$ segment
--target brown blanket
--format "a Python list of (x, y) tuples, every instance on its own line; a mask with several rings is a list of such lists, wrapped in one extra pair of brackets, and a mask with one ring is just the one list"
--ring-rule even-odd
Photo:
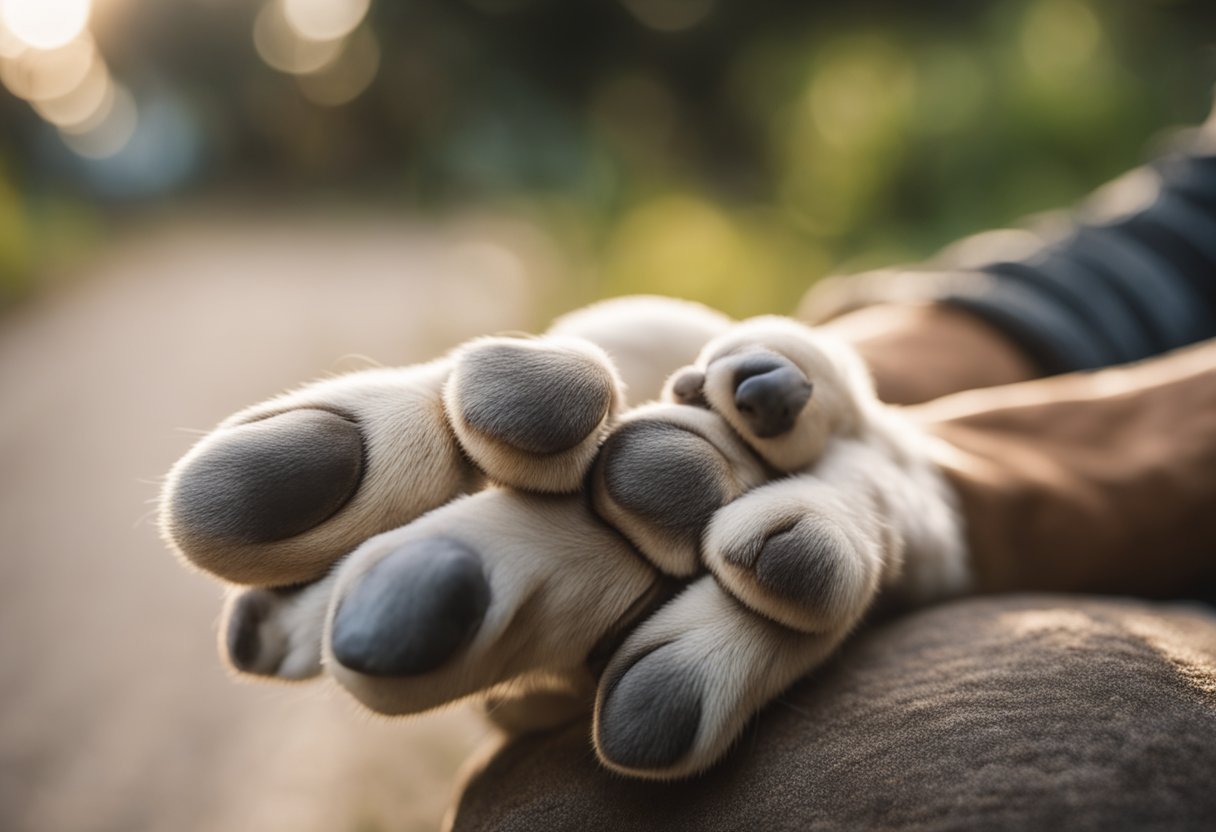
[(1054, 595), (973, 599), (915, 613), (861, 634), (833, 661), (764, 710), (725, 761), (700, 778), (667, 784), (627, 780), (607, 773), (596, 763), (586, 723), (511, 741), (473, 773), (458, 800), (453, 829), (506, 832), (667, 830), (1066, 829), (1216, 829), (1216, 616), (1208, 607)]

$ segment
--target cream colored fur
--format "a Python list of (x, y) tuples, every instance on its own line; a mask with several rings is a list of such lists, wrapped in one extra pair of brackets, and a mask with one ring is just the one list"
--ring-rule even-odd
[(634, 406), (659, 399), (665, 382), (672, 373), (689, 362), (709, 341), (726, 333), (733, 323), (730, 318), (701, 304), (656, 296), (628, 296), (601, 301), (566, 314), (554, 321), (547, 333), (554, 335), (567, 335), (591, 341), (606, 351), (624, 380), (628, 402)]
[[(209, 433), (171, 468), (161, 493), (159, 526), (168, 545), (187, 561), (228, 581), (256, 585), (290, 584), (319, 579), (339, 559), (369, 537), (402, 524), (483, 484), (482, 468), (493, 479), (532, 490), (569, 491), (578, 487), (615, 413), (623, 406), (624, 388), (650, 393), (655, 373), (666, 375), (686, 362), (712, 337), (727, 326), (729, 319), (700, 305), (660, 298), (636, 298), (601, 302), (557, 320), (551, 339), (525, 341), (501, 338), (477, 339), (446, 358), (414, 367), (372, 369), (310, 384), (234, 414)], [(311, 408), (339, 413), (359, 424), (365, 444), (366, 470), (354, 498), (328, 520), (303, 534), (270, 543), (242, 544), (189, 535), (181, 529), (175, 510), (182, 473), (197, 459), (209, 453), (243, 425), (288, 411)], [(604, 373), (604, 384), (612, 390), (612, 405), (599, 430), (570, 452), (550, 456), (529, 454), (469, 430), (459, 415), (462, 407), (449, 376), (459, 376), (462, 355), (497, 344), (561, 350), (591, 359)], [(636, 319), (648, 322), (645, 351), (623, 337)], [(622, 375), (606, 357), (606, 349), (626, 358)]]

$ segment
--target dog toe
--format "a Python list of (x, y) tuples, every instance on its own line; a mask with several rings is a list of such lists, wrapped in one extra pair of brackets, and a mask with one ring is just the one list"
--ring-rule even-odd
[(285, 540), (320, 525), (345, 505), (357, 490), (363, 469), (363, 445), (359, 428), (345, 417), (317, 409), (304, 409), (283, 413), (228, 429), (203, 453), (191, 460), (179, 474), (170, 505), (175, 535), (186, 540), (198, 539), (214, 543), (254, 544)]
[(242, 674), (291, 680), (310, 678), (319, 674), (321, 667), (321, 638), (330, 582), (324, 581), (302, 587), (276, 589), (256, 588), (241, 591), (231, 596), (225, 616), (221, 648), (231, 667)]
[(331, 648), (335, 659), (347, 668), (368, 676), (408, 676), (429, 672), (444, 664), (473, 637), (489, 606), (490, 590), (478, 554), (457, 541), (434, 537), (405, 544), (378, 562), (353, 588), (338, 607), (331, 635)]
[(596, 725), (596, 742), (603, 757), (614, 765), (629, 769), (662, 769), (675, 765), (688, 754), (696, 739), (702, 711), (701, 695), (696, 686), (689, 683), (689, 673), (666, 647), (660, 647), (643, 657), (608, 684)]
[(471, 351), (463, 357), (458, 385), (463, 417), (470, 427), (516, 448), (534, 454), (554, 454), (573, 448), (598, 426), (607, 413), (612, 398), (610, 380), (590, 358), (572, 353), (539, 350), (508, 342), (491, 344)]
[(457, 357), (454, 371), (445, 391), (445, 402), (456, 433), (468, 453), (491, 479), (525, 490), (545, 492), (569, 492), (579, 488), (605, 430), (620, 401), (619, 382), (606, 356), (591, 344), (565, 339), (516, 340), (488, 339), (465, 348)]
[(799, 415), (812, 395), (812, 385), (801, 370), (788, 359), (775, 353), (745, 356), (734, 370), (734, 405), (755, 436), (764, 439), (780, 436), (792, 430)]
[(193, 564), (231, 583), (262, 586), (300, 585), (322, 579), (336, 562), (369, 537), (403, 524), (479, 484), (481, 476), (464, 456), (449, 427), (442, 405), (442, 387), (451, 366), (444, 361), (415, 367), (361, 371), (311, 384), (237, 413), (199, 441), (171, 470), (161, 494), (160, 526), (169, 544)]
[(873, 599), (883, 564), (884, 539), (881, 527), (874, 526), (872, 513), (865, 501), (847, 501), (815, 477), (794, 477), (776, 481), (754, 490), (714, 515), (704, 540), (705, 563), (727, 590), (750, 608), (794, 630), (813, 633), (849, 628), (858, 620)]
[(585, 694), (592, 685), (589, 663), (598, 648), (655, 588), (655, 573), (618, 534), (599, 521), (580, 496), (535, 496), (510, 489), (491, 488), (453, 502), (401, 528), (367, 540), (337, 571), (326, 667), (338, 683), (372, 711), (392, 715), (420, 713), (467, 697), (491, 692), (499, 696), (578, 687)]
[(617, 505), (669, 535), (683, 546), (695, 549), (702, 531), (716, 510), (733, 497), (724, 463), (711, 444), (699, 435), (674, 425), (660, 422), (638, 422), (626, 426), (611, 437), (602, 452), (603, 482), (606, 493)]
[(724, 559), (737, 566), (750, 569), (757, 583), (771, 593), (800, 605), (831, 607), (843, 567), (841, 561), (848, 556), (847, 545), (831, 527), (822, 523), (805, 522), (771, 535), (757, 546), (723, 552)]
[(677, 405), (668, 405), (637, 412), (610, 435), (601, 451), (591, 483), (594, 505), (603, 518), (627, 536), (656, 566), (671, 575), (686, 577), (698, 571), (701, 536), (716, 511), (766, 476), (755, 459), (717, 415), (701, 409)]
[(646, 620), (618, 648), (601, 678), (596, 707), (594, 740), (598, 758), (613, 771), (633, 777), (662, 780), (688, 776), (709, 768), (725, 754), (752, 716), (793, 681), (827, 657), (844, 634), (810, 635), (789, 630), (739, 604), (710, 576), (702, 576)]
[(230, 660), (235, 669), (245, 673), (258, 674), (262, 672), (259, 667), (266, 663), (258, 661), (268, 653), (263, 649), (264, 645), (260, 632), (262, 622), (269, 616), (273, 602), (267, 590), (253, 590), (243, 595), (238, 601), (228, 622), (225, 642)]

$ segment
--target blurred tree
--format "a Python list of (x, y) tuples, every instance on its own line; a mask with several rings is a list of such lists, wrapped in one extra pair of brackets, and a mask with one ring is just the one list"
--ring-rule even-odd
[[(552, 0), (414, 0), (408, 3), (372, 2), (365, 21), (329, 46), (270, 28), (294, 0), (101, 4), (90, 27), (114, 77), (131, 87), (143, 119), (126, 149), (107, 159), (80, 160), (24, 102), (0, 95), (0, 160), (7, 160), (9, 190), (0, 187), (0, 212), (10, 219), (0, 240), (0, 268), (13, 275), (45, 266), (37, 225), (52, 221), (30, 207), (52, 195), (110, 211), (121, 204), (135, 211), (164, 196), (231, 190), (295, 197), (387, 200), (419, 211), (473, 204), (526, 213), (565, 244), (583, 294), (646, 290), (695, 296), (739, 314), (788, 308), (810, 281), (830, 270), (870, 267), (924, 256), (955, 237), (1065, 204), (1141, 159), (1146, 143), (1165, 127), (1203, 118), (1216, 72), (1211, 52), (1216, 5), (1204, 0), (938, 0), (914, 4), (892, 0), (823, 4), (792, 0), (621, 0), (575, 3)], [(309, 0), (320, 12), (362, 14), (360, 0)], [(6, 278), (9, 295), (24, 282)]]

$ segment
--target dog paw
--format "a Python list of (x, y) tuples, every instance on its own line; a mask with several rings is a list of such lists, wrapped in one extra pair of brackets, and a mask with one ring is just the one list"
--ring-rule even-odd
[(616, 653), (601, 678), (596, 704), (593, 732), (597, 755), (609, 769), (634, 777), (661, 780), (690, 776), (712, 765), (724, 755), (753, 715), (808, 670), (823, 662), (843, 637), (843, 633), (810, 635), (794, 632), (753, 613), (723, 591), (711, 576), (703, 576), (639, 626)]
[(580, 497), (530, 495), (505, 489), (490, 489), (456, 501), (404, 527), (370, 539), (338, 569), (324, 650), (329, 673), (364, 705), (381, 714), (416, 714), (478, 693), (506, 695), (523, 690), (574, 688), (589, 681), (588, 661), (601, 641), (632, 616), (657, 583), (654, 570), (620, 537), (597, 520)]
[(706, 410), (678, 405), (652, 405), (631, 412), (606, 440), (591, 478), (592, 502), (600, 516), (630, 539), (649, 560), (666, 573), (678, 577), (689, 577), (700, 569), (701, 537), (716, 511), (768, 477), (762, 465), (721, 419)]
[(848, 346), (786, 318), (766, 317), (747, 320), (707, 345), (694, 365), (672, 375), (663, 395), (669, 401), (707, 406), (726, 420), (764, 460), (781, 472), (804, 470), (819, 458), (831, 437), (854, 436), (865, 430), (867, 411), (876, 404), (871, 383), (862, 362)]
[(290, 680), (302, 680), (317, 676), (321, 671), (321, 654), (324, 624), (332, 583), (327, 579), (301, 587), (287, 588), (254, 588), (238, 590), (229, 595), (222, 618), (220, 650), (230, 666), (239, 673)]
[(623, 399), (622, 385), (609, 358), (598, 346), (579, 338), (549, 337), (537, 339), (486, 338), (474, 341), (456, 353), (453, 372), (445, 387), (445, 403), (457, 438), (477, 465), (494, 481), (525, 490), (543, 492), (572, 492), (578, 489)]
[(868, 502), (806, 475), (775, 482), (755, 489), (715, 514), (705, 537), (704, 555), (706, 564), (727, 591), (764, 616), (799, 631), (811, 633), (849, 629), (862, 617), (878, 590), (889, 546)]
[(254, 585), (290, 585), (320, 579), (341, 556), (372, 535), (400, 525), (476, 486), (480, 476), (462, 453), (446, 422), (440, 394), (450, 365), (438, 362), (409, 368), (369, 370), (309, 385), (236, 414), (202, 439), (172, 468), (160, 499), (160, 525), (166, 538), (188, 561), (230, 582)]

